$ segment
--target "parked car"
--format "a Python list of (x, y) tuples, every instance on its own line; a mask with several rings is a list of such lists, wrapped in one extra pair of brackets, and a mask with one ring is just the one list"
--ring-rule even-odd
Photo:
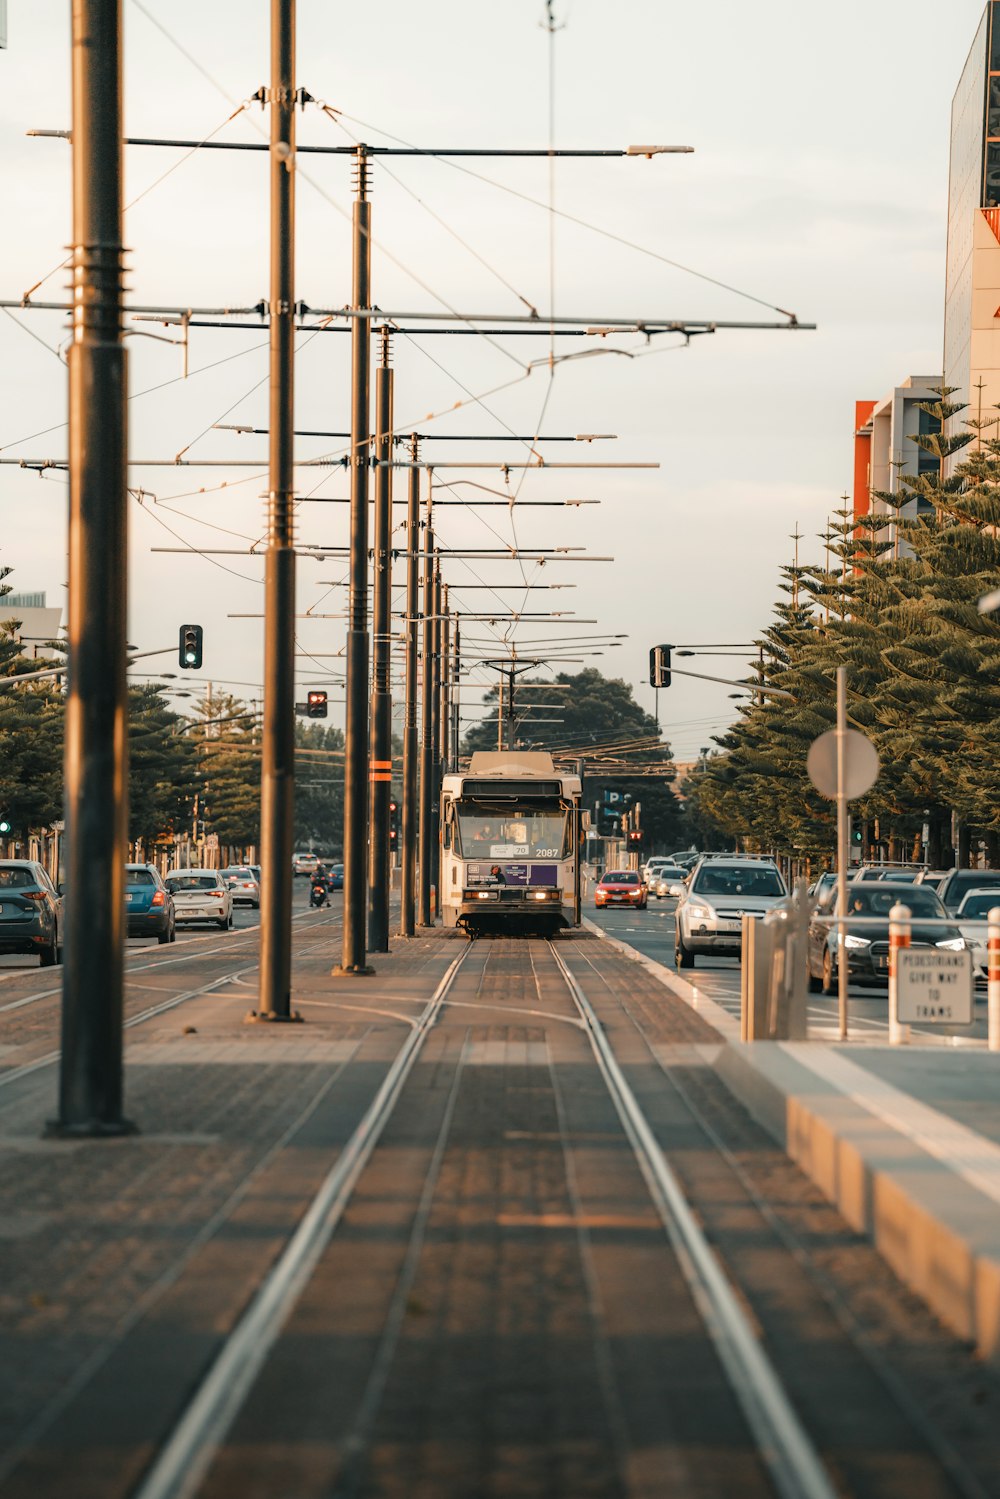
[(1000, 869), (987, 870), (953, 869), (941, 883), (938, 888), (937, 893), (950, 914), (954, 915), (958, 910), (965, 895), (971, 891), (993, 886), (1000, 885)]
[(248, 865), (254, 878), (257, 882), (259, 888), (262, 888), (262, 867), (259, 865)]
[(638, 873), (634, 871), (610, 871), (604, 875), (595, 888), (595, 908), (601, 909), (609, 905), (627, 905), (643, 910), (647, 907), (648, 892)]
[(22, 860), (0, 860), (0, 954), (19, 953), (39, 956), (40, 966), (52, 966), (62, 961), (62, 899), (42, 865), (34, 861)]
[(231, 891), (234, 904), (247, 904), (258, 910), (260, 906), (260, 885), (249, 866), (233, 866), (221, 871), (222, 877)]
[[(936, 947), (962, 951), (966, 945), (958, 924), (946, 923), (947, 913), (937, 894), (932, 890), (902, 881), (877, 881), (851, 885), (849, 889), (845, 941), (849, 977), (853, 980), (887, 984), (889, 967), (889, 913), (896, 904), (905, 904), (912, 914), (910, 945), (916, 947)], [(813, 992), (834, 993), (837, 987), (838, 944), (835, 926), (830, 919), (836, 912), (836, 889), (826, 894), (812, 915), (808, 936), (809, 987)]]
[(649, 885), (650, 891), (658, 899), (662, 899), (667, 896), (678, 896), (683, 893), (684, 884), (688, 871), (679, 865), (663, 864), (658, 867)]
[(972, 953), (975, 981), (985, 983), (988, 978), (988, 915), (991, 910), (1000, 905), (1000, 891), (995, 886), (971, 890), (965, 894), (956, 914), (956, 921), (967, 946)]
[(293, 876), (297, 877), (304, 876), (310, 876), (315, 873), (320, 861), (317, 855), (310, 853), (295, 853), (293, 857)]
[(174, 942), (176, 934), (176, 921), (173, 897), (156, 869), (150, 865), (128, 864), (125, 868), (125, 889), (127, 936), (131, 938), (155, 937), (162, 946)]
[(738, 956), (741, 950), (743, 914), (762, 917), (787, 896), (787, 888), (772, 859), (717, 856), (702, 858), (693, 870), (675, 911), (675, 956), (677, 967), (694, 967), (697, 952)]
[(233, 902), (232, 895), (219, 871), (207, 869), (176, 869), (168, 872), (164, 883), (174, 899), (176, 926), (212, 921), (225, 931), (233, 926)]
[(343, 889), (344, 867), (342, 863), (337, 863), (332, 865), (329, 871), (328, 882), (328, 889), (331, 891)]

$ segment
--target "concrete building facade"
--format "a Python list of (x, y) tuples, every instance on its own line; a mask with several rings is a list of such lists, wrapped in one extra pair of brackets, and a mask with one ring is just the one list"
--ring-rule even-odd
[[(884, 501), (873, 498), (875, 492), (895, 494), (900, 490), (902, 478), (937, 469), (937, 460), (922, 449), (914, 439), (917, 434), (929, 434), (937, 429), (937, 421), (919, 408), (920, 403), (937, 400), (935, 388), (940, 385), (940, 375), (909, 377), (879, 401), (857, 401), (856, 406), (854, 446), (854, 480), (853, 509), (856, 518), (871, 513), (885, 513), (889, 508)], [(914, 517), (926, 502), (912, 501), (900, 511), (904, 517)]]

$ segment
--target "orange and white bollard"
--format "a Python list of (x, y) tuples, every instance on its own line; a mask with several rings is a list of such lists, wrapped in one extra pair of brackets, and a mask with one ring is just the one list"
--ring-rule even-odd
[(898, 1016), (898, 989), (897, 954), (901, 949), (909, 947), (911, 942), (910, 909), (899, 903), (891, 909), (889, 916), (889, 1045), (907, 1044), (910, 1039), (910, 1025), (900, 1023)]
[(993, 907), (988, 914), (987, 966), (988, 984), (988, 1049), (992, 1051), (1000, 1051), (1000, 907)]

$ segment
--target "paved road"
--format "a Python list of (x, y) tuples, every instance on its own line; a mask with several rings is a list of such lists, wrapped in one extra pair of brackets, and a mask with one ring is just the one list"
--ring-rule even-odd
[[(584, 914), (619, 939), (625, 941), (647, 956), (674, 969), (674, 899), (651, 900), (645, 911), (619, 909), (598, 911), (585, 906)], [(684, 971), (682, 976), (738, 1019), (740, 1012), (740, 959), (734, 958), (697, 956), (695, 969)], [(888, 1032), (887, 1007), (887, 990), (852, 984), (849, 989), (849, 1025), (878, 1039)], [(811, 994), (809, 1002), (809, 1017), (811, 1033), (837, 1035), (837, 998)], [(975, 1026), (960, 1033), (965, 1038), (985, 1039), (987, 1032), (985, 992), (977, 995)], [(913, 1027), (932, 1034), (928, 1028)]]

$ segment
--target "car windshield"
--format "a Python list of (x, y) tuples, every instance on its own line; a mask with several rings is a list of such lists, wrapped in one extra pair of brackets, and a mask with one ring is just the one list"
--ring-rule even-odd
[(468, 859), (483, 859), (562, 858), (564, 851), (566, 815), (562, 809), (541, 810), (521, 808), (516, 810), (498, 805), (495, 810), (481, 804), (457, 803), (457, 818), (461, 855)]
[(701, 870), (691, 888), (696, 893), (709, 895), (730, 896), (780, 897), (786, 893), (777, 869), (770, 867), (732, 865), (719, 867), (707, 866)]
[(620, 884), (633, 885), (639, 883), (639, 877), (637, 873), (628, 871), (606, 873), (601, 882), (606, 885), (611, 884)]
[(130, 886), (155, 886), (156, 878), (151, 870), (144, 868), (126, 869), (126, 884)]
[(916, 917), (943, 917), (946, 913), (936, 893), (924, 886), (909, 886), (905, 888), (885, 882), (848, 891), (848, 913), (866, 916), (884, 916), (887, 920), (891, 910), (896, 904), (903, 903)]
[(224, 876), (228, 878), (236, 878), (248, 880), (253, 879), (252, 871), (248, 868), (243, 868), (233, 867), (223, 871)]
[(211, 889), (217, 885), (217, 877), (210, 874), (173, 875), (167, 882), (168, 886), (173, 892), (196, 891)]
[(38, 882), (30, 868), (22, 866), (13, 866), (0, 869), (0, 889), (18, 889), (33, 888)]
[(673, 866), (661, 866), (656, 871), (657, 878), (665, 880), (679, 880), (684, 877), (685, 871), (679, 867)]
[(985, 921), (988, 917), (990, 910), (1000, 904), (1000, 894), (994, 891), (979, 893), (971, 893), (965, 896), (959, 910), (959, 915), (962, 919), (979, 920)]

